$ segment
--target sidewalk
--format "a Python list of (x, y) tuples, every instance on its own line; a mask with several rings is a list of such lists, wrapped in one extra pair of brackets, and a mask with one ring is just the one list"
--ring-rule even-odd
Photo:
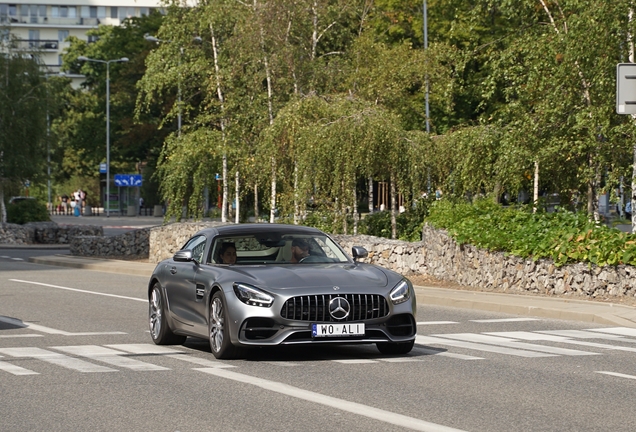
[[(504, 294), (457, 290), (422, 286), (415, 287), (418, 304), (434, 305), (505, 313), (543, 318), (590, 322), (601, 324), (636, 328), (636, 308), (615, 304), (581, 300), (542, 297), (517, 294)], [(78, 268), (104, 272), (150, 277), (156, 265), (151, 263), (119, 260), (108, 260), (66, 255), (51, 255), (29, 258), (29, 262), (47, 265)]]

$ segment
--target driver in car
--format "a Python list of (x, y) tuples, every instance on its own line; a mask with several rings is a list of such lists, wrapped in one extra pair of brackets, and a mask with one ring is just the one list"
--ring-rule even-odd
[(309, 256), (309, 245), (305, 239), (298, 238), (293, 239), (291, 248), (292, 256), (290, 261), (293, 263), (298, 263), (302, 262), (305, 258)]

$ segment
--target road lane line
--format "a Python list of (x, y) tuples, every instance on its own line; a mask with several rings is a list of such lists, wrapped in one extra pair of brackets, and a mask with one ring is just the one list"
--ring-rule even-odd
[(569, 340), (565, 341), (561, 342), (564, 343), (575, 345), (587, 346), (596, 348), (600, 348), (610, 350), (614, 350), (630, 352), (636, 352), (636, 347), (629, 347), (613, 345), (581, 341)]
[(607, 371), (595, 371), (596, 373), (614, 376), (623, 378), (634, 379), (636, 380), (636, 376), (619, 373)]
[(132, 358), (126, 357), (127, 353), (95, 345), (82, 345), (80, 346), (55, 346), (49, 348), (68, 353), (72, 355), (84, 357), (95, 360), (115, 366), (136, 371), (147, 371), (170, 370), (169, 368), (143, 362)]
[(91, 291), (84, 290), (66, 287), (49, 284), (31, 281), (20, 280), (16, 279), (9, 279), (10, 281), (41, 286), (71, 291), (90, 294), (110, 297), (131, 300), (147, 303), (149, 301), (146, 299), (135, 298), (131, 297), (118, 295)]
[(440, 337), (460, 340), (468, 342), (474, 342), (494, 345), (517, 349), (544, 352), (557, 355), (576, 356), (600, 355), (600, 353), (562, 348), (547, 346), (531, 344), (523, 342), (519, 342), (509, 339), (501, 337), (483, 334), (461, 333), (459, 334), (444, 334), (432, 335), (435, 337)]
[(7, 372), (14, 375), (40, 375), (39, 373), (25, 368), (1, 361), (0, 362), (0, 370)]
[(474, 320), (470, 320), (471, 322), (484, 323), (498, 323), (515, 322), (536, 321), (540, 321), (540, 319), (534, 318), (509, 318), (505, 319), (492, 319)]
[(414, 418), (358, 403), (345, 400), (298, 388), (282, 383), (259, 378), (219, 368), (197, 368), (195, 370), (219, 377), (259, 387), (269, 391), (327, 406), (336, 409), (395, 425), (415, 430), (429, 432), (460, 432), (460, 430)]
[(39, 348), (31, 347), (23, 347), (19, 348), (4, 348), (0, 349), (0, 353), (16, 357), (37, 359), (69, 369), (75, 370), (81, 372), (117, 372), (117, 370), (97, 365), (61, 354)]
[(331, 361), (343, 364), (362, 364), (377, 363), (377, 361), (376, 360), (362, 359), (340, 359), (336, 360)]
[(444, 345), (481, 351), (531, 358), (544, 357), (553, 357), (556, 355), (543, 353), (533, 351), (527, 351), (498, 346), (481, 344), (477, 343), (445, 339), (437, 337), (423, 336), (416, 336), (416, 344), (429, 346), (430, 345)]
[(485, 332), (486, 335), (498, 336), (513, 339), (518, 339), (530, 341), (544, 341), (561, 342), (565, 340), (569, 340), (567, 337), (554, 335), (535, 333), (536, 332), (518, 331), (512, 331), (508, 332)]

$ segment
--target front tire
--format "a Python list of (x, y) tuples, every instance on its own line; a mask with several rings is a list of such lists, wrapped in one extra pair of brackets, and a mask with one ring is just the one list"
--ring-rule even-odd
[(212, 353), (217, 359), (229, 359), (237, 357), (239, 353), (239, 349), (231, 343), (229, 332), (228, 319), (226, 303), (221, 291), (217, 291), (212, 297), (209, 310), (208, 329), (209, 327), (209, 342)]
[(405, 342), (394, 343), (380, 342), (376, 343), (377, 348), (382, 354), (389, 355), (403, 355), (409, 353), (412, 349), (414, 345), (415, 340), (411, 340), (413, 341)]
[(154, 343), (158, 345), (179, 345), (184, 343), (186, 339), (186, 336), (177, 335), (172, 332), (167, 322), (167, 315), (164, 298), (159, 284), (157, 281), (153, 286), (149, 301), (149, 320), (150, 334)]

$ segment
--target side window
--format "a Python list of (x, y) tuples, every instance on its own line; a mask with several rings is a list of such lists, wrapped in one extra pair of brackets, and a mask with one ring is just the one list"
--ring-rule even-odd
[(201, 263), (203, 258), (204, 251), (206, 242), (206, 237), (202, 236), (195, 236), (186, 243), (182, 249), (188, 249), (192, 250), (193, 258), (197, 260), (197, 262)]

